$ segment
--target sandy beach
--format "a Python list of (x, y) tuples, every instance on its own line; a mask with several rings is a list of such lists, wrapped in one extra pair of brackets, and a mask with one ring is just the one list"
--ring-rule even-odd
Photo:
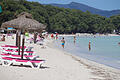
[[(116, 69), (100, 64), (99, 64), (95, 62), (84, 59), (71, 54), (64, 51), (59, 50), (52, 46), (52, 41), (48, 39), (45, 43), (46, 44), (45, 47), (47, 48), (41, 48), (41, 46), (37, 44), (29, 43), (25, 43), (26, 46), (30, 46), (33, 47), (33, 50), (37, 56), (38, 55), (41, 59), (47, 60), (46, 61), (42, 66), (40, 69), (30, 68), (32, 67), (18, 66), (4, 66), (0, 65), (0, 80), (120, 80), (120, 70)], [(5, 42), (0, 42), (0, 45), (6, 44), (10, 44), (15, 45), (15, 37), (14, 40), (10, 37), (8, 37)]]

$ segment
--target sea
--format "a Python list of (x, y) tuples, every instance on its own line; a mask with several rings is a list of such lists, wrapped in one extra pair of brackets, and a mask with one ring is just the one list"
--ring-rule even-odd
[[(60, 49), (75, 55), (89, 60), (94, 61), (98, 63), (102, 64), (118, 69), (120, 69), (120, 44), (118, 44), (120, 41), (120, 36), (76, 36), (76, 41), (74, 44), (74, 37), (72, 36), (66, 36), (64, 37), (65, 39), (65, 48), (63, 49), (61, 45), (61, 41), (62, 37), (60, 37), (54, 42), (56, 47)], [(89, 43), (89, 40), (91, 43), (91, 49), (90, 51), (88, 47)]]

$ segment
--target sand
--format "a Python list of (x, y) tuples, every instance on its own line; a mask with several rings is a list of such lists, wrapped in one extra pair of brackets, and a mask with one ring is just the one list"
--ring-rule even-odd
[[(61, 50), (57, 49), (52, 46), (52, 41), (50, 40), (48, 40), (44, 43), (46, 43), (45, 48), (41, 48), (41, 46), (37, 44), (33, 44), (25, 43), (26, 47), (27, 46), (35, 47), (33, 48), (33, 52), (34, 50), (37, 56), (38, 54), (40, 57), (40, 59), (43, 59), (47, 61), (42, 65), (43, 66), (39, 69), (29, 67), (21, 66), (4, 66), (0, 65), (0, 80), (120, 80), (120, 70), (115, 69), (104, 65), (81, 58)], [(11, 37), (7, 37), (5, 42), (0, 42), (0, 45), (5, 44), (10, 44), (15, 45), (15, 38), (14, 41)]]

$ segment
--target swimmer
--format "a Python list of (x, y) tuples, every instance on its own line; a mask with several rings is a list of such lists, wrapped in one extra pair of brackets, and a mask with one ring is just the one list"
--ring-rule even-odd
[(76, 41), (76, 36), (74, 36), (74, 45)]
[(118, 44), (120, 45), (120, 41)]
[(64, 45), (65, 43), (64, 36), (61, 41), (62, 42), (62, 46), (64, 49)]
[(91, 44), (90, 40), (88, 46), (90, 52), (91, 49)]

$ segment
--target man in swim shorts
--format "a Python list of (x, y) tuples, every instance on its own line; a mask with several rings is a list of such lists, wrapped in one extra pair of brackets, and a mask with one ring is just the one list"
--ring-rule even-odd
[(62, 46), (64, 49), (64, 45), (65, 43), (64, 36), (61, 41), (62, 42)]

